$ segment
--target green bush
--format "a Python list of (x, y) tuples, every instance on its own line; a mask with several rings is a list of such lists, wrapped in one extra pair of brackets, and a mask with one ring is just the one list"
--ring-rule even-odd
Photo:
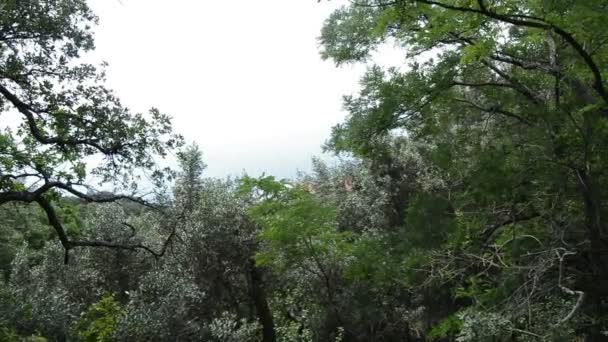
[(100, 300), (89, 307), (77, 324), (77, 328), (76, 332), (78, 337), (81, 341), (96, 342), (110, 341), (115, 329), (118, 318), (121, 314), (122, 310), (119, 304), (111, 294), (105, 294)]

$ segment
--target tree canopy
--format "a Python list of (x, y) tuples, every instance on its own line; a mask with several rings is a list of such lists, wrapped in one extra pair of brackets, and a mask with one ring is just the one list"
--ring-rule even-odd
[[(449, 1), (406, 0), (402, 1), (356, 1), (334, 13), (327, 21), (320, 38), (323, 57), (342, 63), (364, 62), (380, 44), (391, 43), (404, 48), (409, 62), (403, 70), (370, 66), (357, 96), (347, 97), (344, 103), (349, 115), (344, 123), (336, 126), (326, 147), (337, 152), (346, 152), (384, 164), (390, 170), (393, 157), (385, 148), (398, 131), (407, 131), (407, 143), (415, 145), (441, 181), (433, 196), (447, 201), (444, 214), (456, 221), (455, 237), (448, 234), (445, 249), (454, 276), (465, 276), (468, 265), (453, 265), (454, 256), (472, 257), (501, 271), (469, 275), (469, 287), (483, 287), (474, 291), (490, 292), (515, 291), (507, 297), (496, 292), (485, 300), (471, 293), (466, 294), (485, 307), (509, 299), (514, 305), (531, 307), (534, 297), (547, 294), (526, 288), (543, 276), (547, 283), (576, 299), (569, 314), (555, 322), (557, 326), (571, 319), (581, 307), (592, 317), (592, 340), (599, 340), (604, 291), (595, 286), (606, 280), (606, 216), (605, 172), (608, 101), (606, 90), (607, 34), (600, 28), (608, 12), (604, 1)], [(416, 204), (408, 209), (439, 210), (436, 203), (425, 209)], [(426, 225), (434, 221), (432, 217), (422, 216)], [(517, 299), (522, 288), (529, 293)], [(406, 219), (406, 229), (415, 223)], [(517, 316), (510, 305), (508, 313)]]
[[(155, 156), (165, 156), (167, 152), (181, 144), (181, 138), (172, 133), (170, 117), (153, 108), (147, 115), (133, 113), (121, 104), (117, 96), (103, 84), (104, 77), (103, 68), (80, 62), (78, 57), (95, 48), (91, 28), (98, 20), (83, 0), (59, 1), (3, 1), (0, 8), (0, 103), (4, 118), (8, 113), (18, 113), (18, 120), (4, 119), (8, 123), (0, 133), (0, 205), (9, 202), (36, 203), (44, 210), (52, 227), (66, 250), (79, 246), (100, 245), (101, 241), (84, 241), (72, 239), (66, 232), (54, 204), (58, 196), (68, 194), (88, 202), (108, 202), (124, 199), (146, 202), (137, 193), (138, 175), (136, 170), (155, 169)], [(101, 192), (95, 189), (96, 183), (108, 184), (103, 190), (114, 184), (119, 193)], [(159, 169), (152, 176), (159, 180), (166, 173)]]

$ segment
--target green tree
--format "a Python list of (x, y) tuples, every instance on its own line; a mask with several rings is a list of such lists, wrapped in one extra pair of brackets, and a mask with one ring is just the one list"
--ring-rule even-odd
[[(338, 153), (351, 153), (380, 165), (391, 166), (387, 141), (405, 131), (428, 166), (433, 168), (438, 185), (432, 197), (422, 196), (406, 210), (408, 214), (399, 218), (408, 235), (442, 238), (423, 250), (422, 262), (408, 265), (422, 284), (441, 283), (463, 290), (451, 296), (472, 301), (479, 308), (500, 307), (496, 317), (509, 318), (495, 338), (508, 338), (511, 334), (536, 338), (548, 338), (545, 332), (568, 328), (572, 320), (589, 318), (580, 332), (590, 340), (600, 340), (606, 325), (605, 291), (599, 288), (608, 275), (608, 261), (602, 251), (606, 249), (606, 207), (608, 103), (605, 78), (608, 58), (607, 33), (601, 28), (608, 15), (605, 1), (565, 2), (561, 1), (477, 0), (406, 0), (392, 1), (360, 0), (335, 11), (326, 22), (321, 34), (322, 56), (341, 63), (364, 62), (379, 45), (390, 42), (405, 49), (408, 63), (401, 69), (370, 66), (362, 80), (360, 94), (344, 99), (349, 114), (345, 122), (335, 126), (326, 147)], [(451, 227), (437, 236), (434, 230), (448, 222)], [(474, 320), (484, 315), (462, 315)], [(398, 178), (404, 171), (399, 171), (389, 177)]]
[(202, 187), (202, 178), (206, 165), (202, 159), (202, 153), (197, 145), (194, 144), (187, 147), (185, 150), (178, 153), (181, 172), (178, 176), (175, 188), (175, 196), (176, 200), (184, 200), (184, 203), (178, 203), (177, 206), (183, 207), (184, 212), (191, 212), (196, 204), (201, 200), (200, 198)]
[(100, 342), (111, 341), (118, 318), (121, 313), (121, 307), (112, 295), (104, 295), (100, 300), (89, 307), (82, 318), (80, 320), (78, 326), (78, 336), (81, 341), (94, 342)]
[[(127, 198), (144, 204), (144, 199), (137, 196), (137, 185), (143, 170), (153, 170), (152, 176), (157, 182), (168, 174), (155, 166), (154, 155), (166, 156), (167, 152), (181, 144), (181, 137), (172, 134), (170, 118), (153, 108), (147, 115), (133, 113), (120, 103), (119, 99), (103, 85), (104, 70), (79, 61), (80, 56), (94, 49), (91, 27), (98, 21), (84, 0), (61, 0), (57, 1), (3, 1), (0, 5), (0, 114), (5, 125), (0, 132), (0, 205), (11, 202), (36, 203), (44, 212), (66, 251), (79, 246), (96, 246), (134, 248), (134, 246), (114, 246), (106, 241), (86, 241), (70, 237), (56, 209), (57, 199), (66, 193), (88, 202), (109, 202)], [(94, 191), (89, 175), (107, 187), (113, 186), (118, 194)], [(16, 120), (9, 119), (10, 113), (18, 114)]]

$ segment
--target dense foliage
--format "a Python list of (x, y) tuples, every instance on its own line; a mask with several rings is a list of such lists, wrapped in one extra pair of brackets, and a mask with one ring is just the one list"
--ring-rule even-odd
[[(48, 2), (0, 1), (0, 94), (5, 116), (12, 107), (21, 119), (16, 127), (5, 127), (0, 137), (0, 341), (150, 341), (597, 341), (608, 340), (608, 205), (608, 144), (608, 33), (602, 27), (608, 16), (608, 3), (601, 0), (572, 1), (522, 0), (356, 0), (334, 12), (325, 23), (319, 39), (322, 57), (337, 63), (368, 63), (358, 94), (345, 97), (346, 121), (334, 127), (325, 149), (341, 157), (335, 166), (315, 159), (312, 172), (287, 181), (267, 176), (220, 180), (205, 177), (202, 153), (195, 144), (177, 152), (180, 168), (176, 173), (158, 169), (153, 158), (181, 145), (181, 139), (172, 133), (169, 118), (154, 109), (148, 116), (130, 113), (102, 83), (102, 74), (93, 67), (76, 63), (80, 53), (94, 48), (89, 26), (97, 20), (82, 0)], [(373, 52), (386, 43), (401, 47), (407, 55), (401, 68), (385, 68), (373, 64)], [(159, 191), (153, 200), (137, 196), (138, 169), (153, 169)], [(104, 192), (93, 191), (86, 172), (115, 189)], [(171, 187), (160, 181), (175, 174)], [(92, 168), (86, 167), (94, 160), (103, 160)]]

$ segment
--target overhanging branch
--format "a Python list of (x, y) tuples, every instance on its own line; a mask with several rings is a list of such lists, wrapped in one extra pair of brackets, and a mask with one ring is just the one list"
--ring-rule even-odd
[(117, 154), (125, 145), (118, 144), (108, 147), (101, 146), (99, 139), (86, 139), (64, 138), (58, 136), (50, 137), (48, 136), (41, 130), (36, 121), (35, 116), (36, 111), (30, 106), (22, 101), (4, 86), (0, 84), (0, 92), (7, 100), (13, 104), (17, 110), (25, 116), (29, 130), (34, 138), (39, 142), (46, 145), (71, 146), (86, 145), (94, 148), (106, 155), (110, 155)]
[[(69, 260), (69, 251), (76, 247), (101, 247), (105, 248), (129, 250), (133, 251), (138, 250), (144, 250), (151, 254), (156, 258), (163, 256), (176, 233), (176, 224), (173, 224), (171, 232), (165, 241), (160, 251), (156, 251), (149, 247), (140, 243), (134, 244), (121, 244), (98, 240), (70, 240), (52, 204), (45, 196), (47, 192), (55, 188), (64, 190), (88, 202), (101, 203), (115, 202), (121, 200), (128, 200), (152, 208), (158, 208), (142, 199), (125, 195), (95, 196), (91, 196), (83, 193), (73, 188), (72, 184), (55, 181), (47, 182), (34, 191), (17, 191), (0, 193), (0, 205), (8, 202), (37, 203), (45, 213), (49, 224), (55, 231), (65, 251), (64, 262), (67, 264)], [(132, 238), (135, 231), (133, 226), (126, 224), (133, 231)]]

